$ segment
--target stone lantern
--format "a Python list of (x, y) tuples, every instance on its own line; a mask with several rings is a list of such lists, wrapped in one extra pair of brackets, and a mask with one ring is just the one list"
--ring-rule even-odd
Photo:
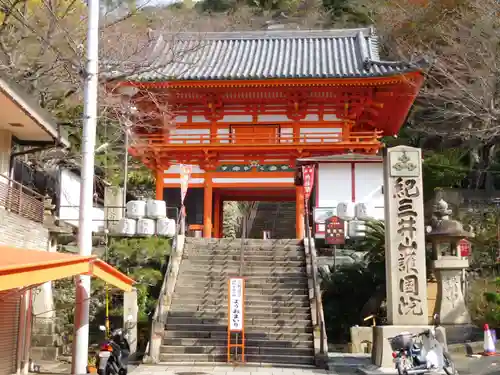
[(472, 233), (465, 230), (460, 222), (455, 220), (450, 219), (451, 211), (445, 201), (441, 199), (436, 204), (433, 217), (432, 230), (427, 234), (427, 238), (432, 243), (433, 255), (433, 266), (438, 282), (438, 289), (435, 313), (439, 314), (440, 323), (445, 326), (469, 325), (471, 322), (470, 316), (466, 306), (461, 284), (462, 271), (469, 267), (469, 260), (461, 258), (459, 247), (460, 240), (473, 237)]

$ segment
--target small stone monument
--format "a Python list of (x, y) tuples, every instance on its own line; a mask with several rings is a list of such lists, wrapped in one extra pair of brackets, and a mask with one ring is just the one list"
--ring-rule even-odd
[(386, 238), (386, 284), (388, 325), (373, 327), (373, 339), (372, 362), (376, 367), (381, 368), (394, 369), (391, 346), (388, 339), (402, 332), (419, 333), (428, 327), (427, 286), (425, 236), (423, 202), (421, 150), (417, 148), (398, 146), (386, 150), (384, 161), (384, 190)]
[(432, 244), (434, 261), (433, 266), (438, 282), (438, 291), (435, 312), (439, 314), (441, 324), (445, 326), (470, 325), (471, 319), (466, 306), (461, 284), (462, 271), (468, 267), (469, 263), (467, 259), (462, 259), (459, 249), (459, 240), (473, 237), (473, 234), (465, 230), (460, 222), (455, 220), (450, 219), (451, 211), (445, 201), (442, 199), (436, 203), (432, 223), (432, 230), (426, 235)]

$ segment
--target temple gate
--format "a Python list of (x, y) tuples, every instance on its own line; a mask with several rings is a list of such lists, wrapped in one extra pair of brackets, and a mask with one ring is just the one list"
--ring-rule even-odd
[(141, 113), (168, 112), (169, 118), (159, 115), (152, 119), (135, 122), (133, 127), (134, 141), (129, 151), (155, 172), (156, 180), (156, 199), (166, 199), (170, 206), (180, 204), (180, 164), (193, 165), (193, 170), (185, 203), (188, 224), (201, 228), (205, 238), (222, 236), (222, 204), (223, 200), (284, 201), (296, 202), (296, 238), (303, 239), (304, 227), (303, 188), (294, 186), (294, 172), (297, 159), (350, 153), (375, 155), (382, 146), (381, 137), (397, 134), (423, 82), (422, 66), (380, 60), (377, 38), (372, 28), (345, 30), (307, 31), (275, 31), (208, 33), (199, 34), (179, 33), (171, 38), (159, 38), (152, 54), (169, 63), (161, 67), (157, 61), (147, 73), (138, 73), (109, 86), (122, 93), (133, 88), (130, 101)]

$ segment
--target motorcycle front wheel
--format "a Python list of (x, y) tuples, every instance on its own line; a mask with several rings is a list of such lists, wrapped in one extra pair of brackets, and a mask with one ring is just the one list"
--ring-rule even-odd
[(444, 364), (443, 368), (444, 372), (448, 375), (455, 375), (457, 374), (454, 363), (449, 354), (450, 353), (444, 352), (443, 355), (444, 360)]
[(407, 358), (403, 357), (404, 358), (399, 358), (399, 359), (396, 363), (396, 369), (398, 373), (398, 375), (408, 375), (408, 369), (412, 367), (412, 366), (409, 365), (409, 362)]
[(104, 370), (100, 369), (97, 371), (98, 375), (114, 375), (115, 373), (112, 367), (113, 366), (107, 365), (106, 366)]
[(399, 361), (396, 365), (396, 369), (398, 373), (398, 375), (407, 375), (407, 372), (403, 370), (402, 366), (400, 362)]

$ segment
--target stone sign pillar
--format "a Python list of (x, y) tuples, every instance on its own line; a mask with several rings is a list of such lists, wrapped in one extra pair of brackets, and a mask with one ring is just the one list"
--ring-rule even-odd
[(138, 337), (138, 326), (137, 328), (138, 316), (137, 291), (134, 287), (131, 292), (124, 292), (123, 313), (123, 320), (126, 336), (130, 346), (130, 355), (133, 359), (137, 351)]
[(425, 232), (424, 220), (421, 157), (421, 149), (403, 146), (388, 149), (384, 162), (384, 185), (386, 244), (386, 268), (387, 316), (389, 325), (426, 325), (428, 320), (426, 267)]
[(392, 352), (389, 339), (403, 332), (419, 333), (428, 327), (427, 286), (426, 265), (425, 229), (424, 225), (421, 150), (403, 145), (386, 150), (384, 161), (384, 194), (385, 206), (386, 246), (385, 250), (388, 326), (373, 326), (373, 338), (372, 361), (376, 367), (394, 370)]

